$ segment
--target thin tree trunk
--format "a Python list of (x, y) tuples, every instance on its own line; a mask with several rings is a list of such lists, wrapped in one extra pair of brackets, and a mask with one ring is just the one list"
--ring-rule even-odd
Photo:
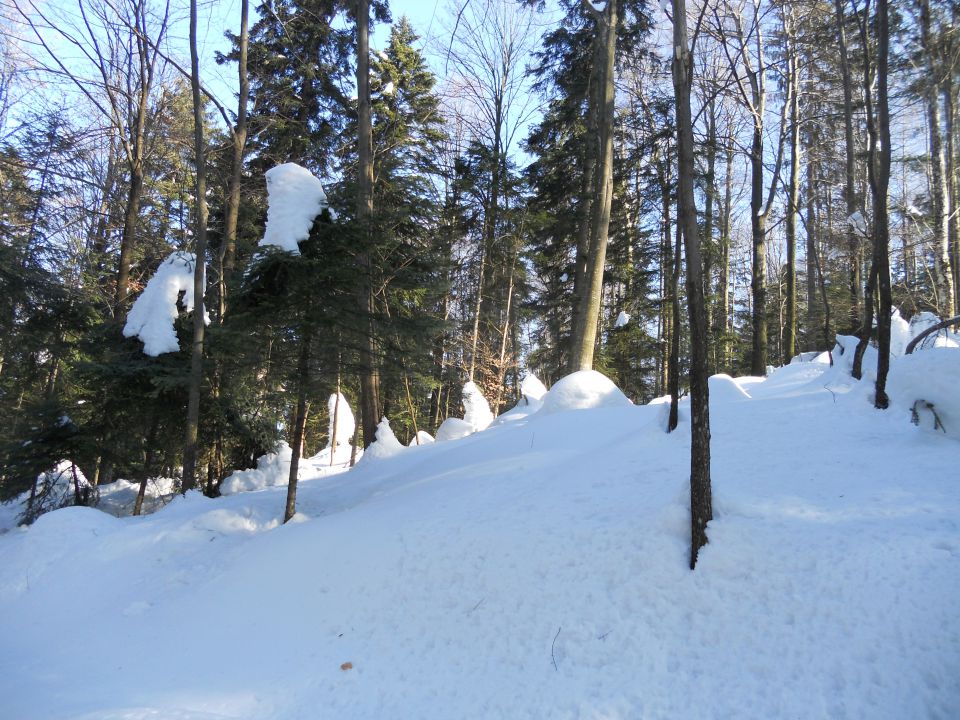
[(308, 330), (301, 342), (297, 376), (298, 388), (296, 410), (294, 420), (294, 432), (292, 440), (292, 451), (284, 518), (284, 524), (295, 516), (299, 463), (303, 451), (308, 405), (307, 399), (309, 382), (310, 349), (311, 337)]
[(203, 356), (206, 312), (204, 299), (205, 283), (205, 261), (207, 241), (207, 218), (205, 156), (203, 128), (204, 105), (201, 99), (199, 76), (199, 63), (197, 47), (197, 0), (191, 0), (190, 17), (191, 86), (193, 103), (196, 206), (195, 215), (195, 262), (193, 284), (194, 307), (193, 312), (193, 333), (189, 385), (189, 392), (183, 464), (183, 479), (182, 490), (183, 494), (194, 488), (198, 440), (200, 398), (203, 369)]
[(679, 413), (680, 373), (680, 358), (682, 326), (679, 286), (682, 265), (681, 248), (683, 237), (682, 216), (678, 214), (671, 267), (670, 294), (671, 329), (668, 365), (668, 391), (671, 397), (667, 431), (671, 432), (677, 428)]
[(800, 150), (799, 89), (798, 64), (792, 34), (792, 22), (786, 16), (784, 29), (788, 44), (788, 81), (792, 87), (790, 102), (790, 146), (791, 158), (788, 203), (786, 221), (787, 266), (786, 283), (786, 331), (784, 340), (785, 350), (781, 359), (783, 364), (788, 364), (796, 353), (797, 315), (796, 262), (796, 217), (799, 210)]
[(685, 0), (673, 0), (673, 52), (672, 73), (676, 104), (678, 171), (678, 221), (681, 225), (686, 255), (686, 283), (691, 340), (690, 392), (691, 396), (691, 544), (690, 569), (695, 568), (699, 550), (707, 542), (706, 527), (712, 516), (710, 465), (710, 436), (707, 349), (708, 339), (701, 267), (700, 242), (693, 187), (695, 174), (693, 125), (690, 101), (693, 64), (687, 37)]

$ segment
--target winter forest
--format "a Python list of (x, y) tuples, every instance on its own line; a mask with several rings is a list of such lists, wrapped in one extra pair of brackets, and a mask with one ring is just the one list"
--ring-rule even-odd
[[(43, 548), (118, 532), (139, 548), (115, 561), (139, 578), (138, 561), (224, 568), (191, 533), (208, 532), (228, 554), (263, 531), (286, 532), (284, 560), (268, 574), (278, 586), (304, 548), (292, 534), (352, 546), (352, 531), (312, 524), (365, 512), (364, 538), (343, 562), (344, 593), (331, 607), (385, 620), (356, 646), (381, 650), (397, 667), (375, 669), (382, 699), (349, 700), (332, 683), (365, 679), (348, 656), (310, 692), (330, 713), (308, 713), (268, 694), (216, 701), (196, 688), (174, 701), (146, 695), (123, 702), (51, 700), (42, 712), (24, 692), (1, 689), (16, 717), (170, 718), (423, 717), (954, 717), (960, 706), (960, 627), (947, 599), (960, 590), (960, 528), (938, 515), (891, 529), (878, 519), (908, 516), (913, 508), (955, 507), (960, 404), (960, 4), (945, 0), (562, 0), (276, 0), (199, 3), (195, 0), (2, 0), (0, 21), (0, 557), (13, 568), (0, 581), (0, 607), (16, 607)], [(628, 641), (598, 619), (586, 629), (552, 617), (541, 641), (547, 683), (576, 678), (561, 689), (520, 689), (485, 665), (476, 689), (445, 696), (462, 667), (411, 690), (395, 672), (422, 670), (401, 639), (417, 631), (383, 609), (415, 613), (424, 631), (464, 636), (461, 626), (424, 620), (448, 605), (357, 567), (389, 562), (370, 549), (403, 521), (379, 509), (384, 494), (424, 521), (404, 536), (427, 554), (403, 551), (399, 566), (450, 588), (489, 583), (463, 600), (470, 623), (497, 608), (480, 545), (497, 534), (539, 547), (539, 524), (551, 516), (575, 536), (530, 554), (571, 558), (547, 580), (545, 606), (590, 608), (600, 561), (576, 565), (584, 548), (613, 552), (620, 510), (636, 500), (624, 475), (633, 466), (671, 478), (632, 519), (666, 544), (646, 579), (685, 598), (648, 597), (633, 623), (650, 613), (682, 627), (662, 648), (686, 647), (698, 596), (722, 595), (719, 635), (793, 603), (794, 587), (821, 598), (841, 584), (850, 608), (817, 612), (803, 643), (766, 625), (736, 652), (760, 659), (756, 688), (725, 677), (719, 640), (688, 661), (716, 668), (716, 683), (687, 701), (720, 698), (715, 710), (683, 704), (683, 671), (652, 666), (654, 700), (620, 694), (642, 650), (620, 645), (612, 674), (575, 675), (575, 657)], [(828, 689), (817, 676), (786, 697), (771, 697), (779, 651), (763, 645), (764, 632), (799, 650), (792, 669), (819, 663), (816, 642), (847, 622), (853, 631), (824, 655), (847, 680)], [(162, 612), (205, 614), (245, 571), (223, 589), (183, 568), (197, 597), (172, 599)], [(763, 544), (783, 561), (765, 600), (750, 594)], [(897, 609), (903, 584), (930, 597), (884, 636), (876, 624)], [(473, 657), (524, 656), (525, 642), (489, 648), (479, 627), (463, 641)], [(592, 500), (612, 507), (573, 521), (576, 477), (594, 479)], [(849, 586), (843, 563), (870, 569), (878, 553), (901, 561)], [(132, 595), (114, 607), (127, 621), (160, 605)], [(827, 498), (861, 498), (863, 515), (812, 507)], [(939, 556), (886, 544), (928, 532)], [(500, 571), (534, 593), (526, 555)], [(908, 651), (891, 637), (930, 637), (936, 617), (943, 635)], [(137, 528), (179, 548), (154, 557)], [(519, 603), (515, 623), (537, 623), (542, 612)], [(798, 490), (804, 462), (822, 490)], [(169, 647), (151, 660), (161, 674), (177, 656)], [(0, 651), (0, 676), (13, 673), (19, 657)], [(137, 580), (164, 589), (171, 578), (160, 571)], [(39, 629), (17, 637), (24, 648), (43, 643)], [(169, 525), (105, 525), (113, 516)], [(877, 677), (843, 675), (877, 662)], [(805, 561), (822, 550), (837, 570)], [(102, 599), (128, 596), (109, 581)], [(454, 507), (440, 522), (424, 509)]]

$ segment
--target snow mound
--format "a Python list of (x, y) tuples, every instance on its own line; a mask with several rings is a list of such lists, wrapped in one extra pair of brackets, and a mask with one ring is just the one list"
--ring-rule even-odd
[(434, 437), (427, 432), (420, 429), (408, 444), (409, 447), (428, 445), (434, 443), (435, 441)]
[(396, 437), (390, 426), (387, 418), (383, 417), (378, 425), (376, 432), (376, 440), (367, 447), (364, 453), (363, 460), (377, 460), (391, 457), (403, 451), (405, 447)]
[[(342, 393), (333, 393), (328, 400), (328, 411), (330, 420), (328, 427), (328, 448), (333, 442), (335, 433), (337, 446), (350, 444), (356, 429), (355, 419), (347, 399)], [(334, 418), (336, 418), (336, 434), (334, 424)]]
[[(96, 505), (97, 509), (117, 517), (131, 516), (133, 512), (140, 485), (139, 481), (130, 481), (123, 479), (119, 479), (114, 482), (99, 485), (98, 490), (99, 498)], [(143, 504), (141, 510), (143, 514), (151, 514), (166, 504), (179, 492), (178, 480), (174, 478), (156, 477), (150, 477), (146, 482)]]
[(717, 374), (712, 376), (708, 379), (709, 389), (709, 398), (711, 403), (716, 402), (736, 402), (751, 399), (751, 396), (738, 384), (734, 378), (726, 374)]
[(556, 383), (543, 398), (540, 413), (550, 413), (574, 410), (604, 407), (618, 407), (631, 406), (631, 402), (609, 378), (594, 370), (581, 370), (565, 377)]
[(225, 479), (220, 488), (222, 495), (229, 495), (263, 489), (269, 487), (286, 485), (289, 480), (290, 465), (292, 460), (292, 450), (286, 442), (281, 442), (277, 451), (260, 457), (257, 461), (257, 467), (253, 469), (242, 470), (235, 472)]
[(470, 424), (476, 432), (486, 429), (494, 419), (486, 399), (474, 382), (469, 381), (463, 386), (462, 395), (462, 400), (464, 408), (464, 420)]
[[(129, 312), (123, 331), (124, 337), (137, 337), (144, 343), (144, 354), (154, 357), (164, 353), (177, 352), (179, 347), (174, 325), (179, 313), (177, 303), (180, 292), (184, 293), (182, 303), (188, 312), (193, 310), (194, 304), (193, 282), (195, 255), (191, 253), (173, 252), (163, 261)], [(210, 323), (205, 312), (205, 322)]]
[(310, 171), (295, 163), (284, 163), (268, 170), (265, 174), (268, 194), (268, 213), (264, 236), (259, 242), (260, 246), (274, 246), (299, 256), (299, 242), (307, 239), (315, 219), (327, 205), (327, 198), (321, 183)]
[(530, 400), (541, 401), (548, 391), (544, 384), (533, 374), (528, 373), (521, 382), (520, 388), (522, 396)]
[[(920, 351), (892, 360), (886, 389), (891, 402), (891, 408), (901, 412), (910, 413), (918, 401), (922, 401), (916, 408), (917, 418), (921, 426), (935, 427), (934, 411), (946, 434), (960, 439), (960, 349), (945, 347), (935, 347), (928, 350)], [(932, 405), (933, 413), (922, 402)]]
[(459, 439), (467, 436), (471, 434), (475, 431), (474, 426), (469, 422), (463, 419), (451, 417), (444, 420), (437, 430), (435, 440), (440, 442)]

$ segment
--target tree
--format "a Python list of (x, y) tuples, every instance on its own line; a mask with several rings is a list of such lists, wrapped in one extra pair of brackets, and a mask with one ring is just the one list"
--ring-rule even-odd
[(674, 54), (671, 67), (676, 99), (678, 200), (678, 223), (683, 234), (687, 269), (686, 280), (688, 311), (691, 333), (691, 364), (690, 377), (691, 399), (691, 545), (690, 568), (694, 569), (700, 548), (707, 542), (706, 527), (712, 516), (710, 461), (710, 435), (707, 354), (708, 343), (699, 236), (694, 195), (694, 153), (693, 124), (690, 100), (693, 66), (687, 31), (687, 13), (685, 0), (672, 0)]

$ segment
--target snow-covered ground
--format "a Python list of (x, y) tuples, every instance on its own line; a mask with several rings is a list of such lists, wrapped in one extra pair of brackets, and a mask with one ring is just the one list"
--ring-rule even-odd
[[(630, 406), (614, 392), (582, 392), (575, 386), (543, 402), (550, 412), (521, 413), (461, 439), (416, 446), (301, 484), (296, 521), (281, 526), (285, 489), (267, 483), (213, 501), (193, 493), (146, 517), (119, 519), (93, 509), (69, 508), (43, 516), (31, 527), (0, 535), (0, 718), (212, 720), (542, 718), (945, 718), (960, 718), (960, 528), (959, 415), (953, 417), (960, 350), (917, 356), (918, 373), (895, 362), (891, 410), (873, 410), (869, 387), (818, 361), (793, 364), (764, 379), (712, 380), (714, 520), (695, 572), (687, 567), (689, 427), (683, 405), (679, 432), (663, 433), (664, 405)], [(912, 425), (906, 398), (927, 390), (949, 431), (934, 430), (932, 416)]]

